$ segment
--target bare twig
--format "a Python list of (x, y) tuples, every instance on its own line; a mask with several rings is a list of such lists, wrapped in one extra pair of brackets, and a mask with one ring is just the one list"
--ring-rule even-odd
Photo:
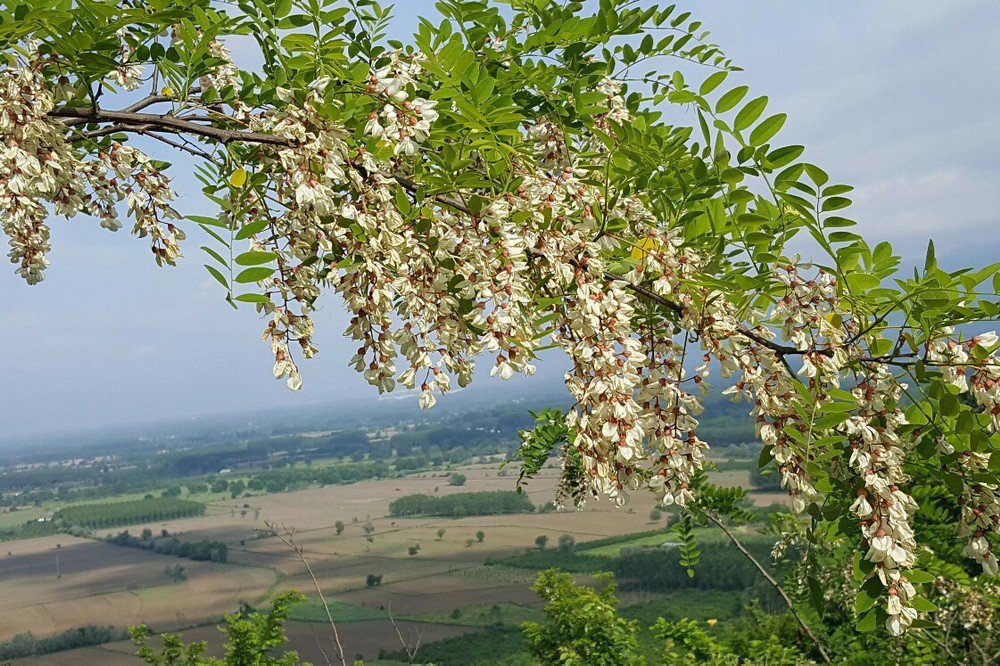
[(299, 559), (304, 565), (317, 593), (326, 614), (332, 633), (337, 652), (337, 656), (343, 666), (347, 663), (337, 627), (332, 617), (331, 611), (316, 577), (305, 555), (304, 548), (294, 541), (294, 529), (288, 526), (265, 520), (265, 525), (273, 535), (297, 554)]
[(754, 556), (749, 552), (724, 523), (719, 516), (712, 512), (702, 511), (706, 518), (720, 528), (734, 545), (754, 566), (764, 578), (778, 593), (804, 632), (813, 642), (825, 663), (832, 663), (822, 643), (796, 610), (791, 599), (780, 584)]
[(415, 641), (412, 645), (405, 639), (391, 612), (391, 605), (387, 605), (386, 612), (391, 625), (397, 635), (398, 639), (407, 655), (409, 664), (413, 664), (417, 653), (421, 647), (422, 637), (422, 632), (416, 627), (412, 628), (412, 632), (415, 637)]

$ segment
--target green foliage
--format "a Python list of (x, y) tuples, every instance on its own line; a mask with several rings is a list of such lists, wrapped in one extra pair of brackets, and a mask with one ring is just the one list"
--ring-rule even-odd
[(632, 666), (646, 662), (638, 652), (637, 637), (638, 625), (619, 616), (616, 609), (618, 603), (610, 574), (596, 577), (605, 584), (601, 590), (575, 584), (571, 575), (557, 570), (547, 570), (540, 573), (532, 587), (545, 602), (545, 613), (548, 621), (544, 624), (528, 622), (524, 625), (525, 639), (529, 652), (543, 664), (565, 664), (569, 666)]
[(220, 563), (227, 563), (229, 549), (227, 544), (221, 541), (213, 540), (203, 540), (196, 542), (182, 541), (176, 537), (166, 535), (153, 539), (151, 533), (149, 537), (134, 537), (127, 530), (116, 535), (107, 535), (103, 541), (117, 546), (144, 549), (159, 554), (168, 555), (200, 561), (210, 561)]
[(162, 634), (162, 648), (157, 650), (149, 645), (151, 633), (146, 624), (129, 629), (130, 636), (138, 648), (138, 656), (145, 663), (157, 666), (177, 665), (206, 666), (296, 666), (300, 664), (297, 653), (292, 651), (274, 657), (274, 651), (288, 641), (283, 626), (288, 617), (291, 607), (305, 600), (304, 596), (294, 590), (277, 595), (267, 613), (249, 609), (244, 612), (226, 615), (219, 630), (227, 637), (224, 659), (202, 657), (208, 643), (200, 642), (185, 645), (179, 636), (172, 634)]
[[(653, 591), (665, 591), (688, 588), (728, 590), (735, 592), (753, 589), (762, 579), (754, 566), (733, 546), (720, 543), (714, 543), (702, 552), (700, 561), (694, 570), (694, 575), (688, 575), (683, 555), (677, 547), (667, 549), (660, 547), (633, 549), (624, 549), (616, 561), (614, 571), (623, 588)], [(772, 539), (765, 540), (761, 539), (745, 544), (760, 562), (769, 562)]]
[(190, 500), (164, 497), (158, 498), (96, 504), (89, 504), (66, 507), (57, 511), (54, 517), (61, 520), (68, 525), (77, 525), (94, 528), (102, 528), (146, 522), (152, 522), (201, 515), (206, 511), (204, 504)]
[(67, 630), (54, 636), (43, 638), (37, 638), (29, 632), (18, 634), (7, 640), (0, 642), (0, 660), (8, 660), (33, 657), (68, 650), (120, 640), (126, 637), (126, 632), (117, 630), (110, 626), (87, 625), (82, 627)]
[(698, 623), (692, 620), (682, 620), (675, 622), (668, 622), (660, 618), (652, 628), (657, 638), (664, 642), (663, 662), (669, 666), (677, 666), (694, 663), (721, 664), (723, 655), (727, 652), (725, 648), (699, 627)]
[(453, 486), (461, 486), (465, 485), (467, 477), (463, 474), (459, 473), (452, 473), (449, 478), (449, 484)]
[(457, 493), (439, 497), (421, 494), (407, 495), (391, 502), (389, 506), (389, 514), (394, 517), (425, 516), (454, 517), (524, 513), (533, 512), (535, 507), (525, 495), (510, 491), (486, 491), (480, 492)]
[[(464, 666), (532, 666), (538, 662), (524, 652), (524, 639), (521, 629), (491, 627), (484, 630), (434, 642), (421, 646), (418, 658), (428, 664), (460, 664)], [(398, 650), (384, 652), (379, 658), (407, 663), (409, 659), (405, 652)]]

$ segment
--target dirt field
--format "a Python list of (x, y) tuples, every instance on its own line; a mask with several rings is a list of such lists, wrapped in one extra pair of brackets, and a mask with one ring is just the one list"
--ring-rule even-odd
[[(262, 597), (275, 582), (276, 574), (266, 569), (198, 562), (154, 554), (140, 549), (124, 548), (89, 540), (60, 535), (51, 537), (5, 543), (0, 576), (0, 640), (29, 630), (37, 636), (49, 635), (71, 628), (90, 624), (124, 626), (145, 622), (155, 626), (189, 626), (232, 609), (234, 600), (254, 601)], [(185, 582), (172, 582), (165, 576), (164, 569), (177, 564), (184, 566), (189, 576)], [(60, 559), (57, 571), (56, 553)]]
[[(368, 662), (376, 658), (381, 649), (399, 649), (399, 640), (389, 621), (362, 621), (358, 622), (339, 623), (338, 630), (348, 663), (359, 653)], [(91, 648), (84, 648), (29, 659), (15, 660), (18, 665), (36, 664), (42, 666), (135, 666), (134, 647), (128, 640)], [(326, 663), (323, 653), (337, 664), (328, 626), (321, 623), (293, 622), (286, 623), (289, 644), (298, 652), (300, 659), (316, 664)], [(397, 625), (406, 640), (410, 641), (419, 635), (422, 644), (478, 631), (474, 628), (448, 625), (399, 621)], [(211, 647), (207, 654), (222, 656), (218, 646), (218, 631), (213, 627), (200, 627), (182, 632), (185, 641), (208, 640)]]
[[(403, 479), (381, 480), (213, 502), (204, 516), (129, 527), (134, 535), (144, 527), (167, 530), (185, 540), (216, 539), (230, 545), (230, 564), (200, 563), (63, 535), (1, 544), (0, 555), (0, 641), (28, 629), (39, 637), (90, 623), (123, 627), (145, 621), (157, 631), (175, 630), (214, 622), (243, 601), (260, 603), (278, 590), (297, 589), (311, 595), (314, 585), (294, 552), (267, 533), (266, 522), (290, 527), (323, 590), (330, 599), (411, 616), (508, 602), (538, 608), (538, 601), (530, 589), (531, 573), (483, 566), (485, 559), (506, 557), (532, 547), (537, 536), (546, 535), (553, 544), (561, 534), (571, 534), (580, 542), (616, 534), (649, 530), (656, 525), (647, 518), (655, 500), (649, 493), (635, 492), (629, 508), (619, 509), (607, 502), (594, 502), (583, 510), (456, 519), (388, 518), (389, 502), (411, 493), (440, 494), (513, 489), (516, 476), (498, 476), (496, 463), (462, 468), (468, 480), (462, 488), (448, 485), (448, 473), (415, 475)], [(350, 658), (359, 652), (370, 658), (382, 647), (395, 650), (399, 642), (388, 623), (381, 621), (343, 623)], [(132, 648), (127, 644), (114, 644), (33, 660), (42, 664), (116, 664)], [(323, 633), (323, 624), (293, 622), (289, 629), (303, 657), (324, 664), (312, 633)], [(526, 489), (536, 506), (552, 500), (557, 470), (546, 469)], [(424, 642), (463, 633), (471, 628), (436, 624), (424, 626)], [(211, 625), (184, 632), (188, 640), (204, 637), (218, 645), (218, 632)], [(188, 580), (170, 583), (163, 569), (178, 564), (187, 568)], [(370, 520), (375, 527), (374, 541), (366, 541), (361, 525)], [(381, 587), (367, 588), (368, 574), (383, 575)], [(724, 482), (738, 482), (743, 472), (727, 473)], [(339, 520), (345, 522), (344, 534), (337, 535), (333, 525)], [(474, 540), (477, 529), (486, 533), (482, 544)], [(417, 556), (408, 556), (408, 547), (420, 545)], [(58, 573), (55, 564), (56, 544), (60, 544)]]

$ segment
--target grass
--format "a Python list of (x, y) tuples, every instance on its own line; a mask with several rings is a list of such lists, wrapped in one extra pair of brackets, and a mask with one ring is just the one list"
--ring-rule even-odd
[(44, 517), (46, 513), (46, 509), (41, 507), (33, 507), (11, 512), (0, 513), (0, 529), (8, 528), (19, 527), (30, 520), (36, 520), (39, 518)]
[[(417, 655), (417, 660), (421, 663), (441, 664), (445, 666), (461, 664), (471, 666), (525, 666), (537, 663), (524, 652), (523, 636), (520, 629), (506, 628), (494, 628), (430, 643), (421, 647)], [(406, 655), (401, 652), (389, 652), (379, 657), (393, 663), (400, 661), (407, 664)]]
[(620, 612), (625, 617), (638, 621), (641, 628), (649, 628), (658, 618), (662, 617), (670, 621), (675, 621), (686, 618), (704, 622), (710, 619), (715, 619), (721, 623), (736, 617), (742, 613), (742, 601), (738, 595), (727, 591), (687, 589), (658, 594), (649, 600), (623, 607)]
[(672, 539), (670, 532), (662, 531), (655, 534), (650, 534), (639, 536), (627, 541), (590, 548), (578, 548), (577, 553), (584, 557), (607, 557), (612, 558), (618, 556), (623, 548), (632, 547), (655, 547), (659, 546), (665, 542), (673, 541), (677, 541), (676, 537)]
[(413, 621), (473, 627), (488, 627), (503, 626), (519, 628), (524, 621), (540, 621), (545, 617), (540, 610), (509, 602), (500, 602), (496, 604), (473, 606), (457, 609), (457, 618), (454, 611), (439, 611), (401, 616), (401, 619)]
[[(366, 606), (331, 600), (327, 600), (334, 622), (347, 622), (371, 620), (383, 620), (387, 618), (386, 612)], [(329, 622), (326, 611), (318, 598), (309, 597), (306, 601), (293, 607), (290, 612), (289, 619), (307, 622)]]

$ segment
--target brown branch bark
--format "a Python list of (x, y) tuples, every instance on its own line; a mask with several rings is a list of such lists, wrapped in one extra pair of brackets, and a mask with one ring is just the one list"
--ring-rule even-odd
[(185, 133), (212, 139), (225, 145), (237, 141), (285, 147), (295, 145), (292, 140), (271, 134), (221, 128), (211, 124), (211, 119), (204, 117), (181, 118), (167, 114), (159, 114), (124, 111), (112, 111), (80, 107), (62, 107), (48, 112), (50, 117), (67, 119), (67, 125), (72, 126), (93, 123), (117, 123), (126, 128), (133, 128), (139, 126), (148, 126), (164, 132)]

